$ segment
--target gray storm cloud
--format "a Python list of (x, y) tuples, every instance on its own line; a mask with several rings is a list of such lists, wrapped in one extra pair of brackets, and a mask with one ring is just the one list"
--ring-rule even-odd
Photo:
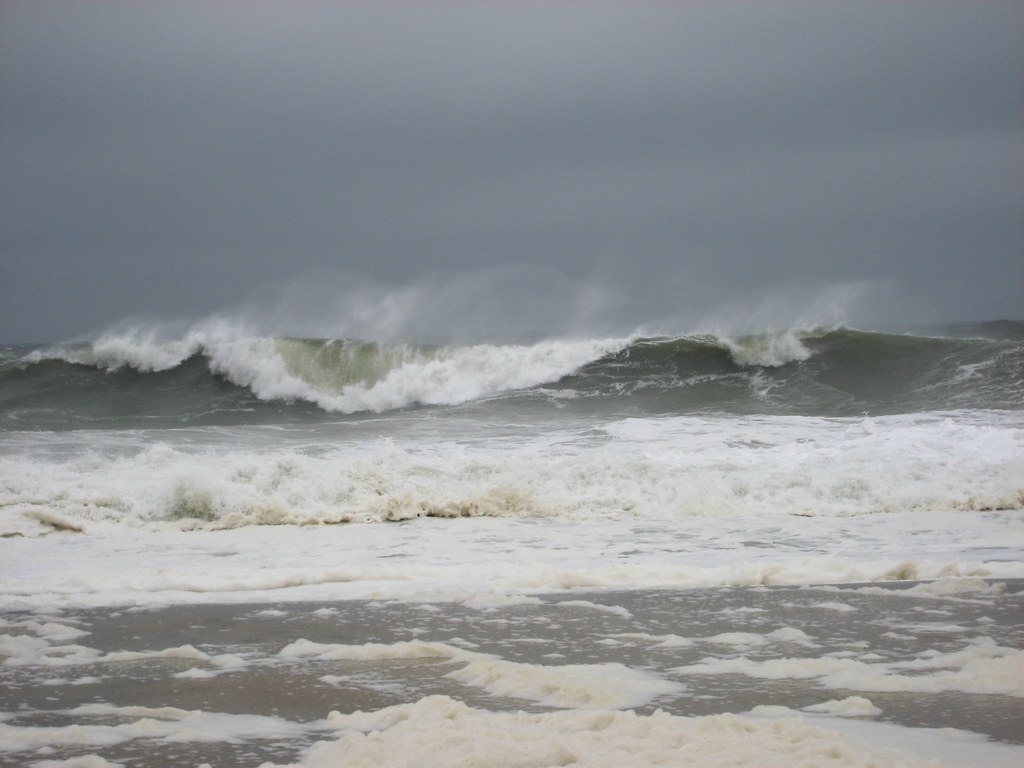
[[(1019, 36), (1024, 10), (1013, 3), (647, 4), (325, 4), (6, 3), (0, 10), (0, 168), (3, 277), (0, 335), (4, 341), (47, 340), (89, 333), (131, 313), (192, 319), (252, 303), (255, 295), (306, 327), (318, 316), (349, 317), (374, 297), (435, 291), (413, 324), (443, 334), (468, 325), (535, 335), (676, 319), (693, 325), (722, 310), (805, 292), (807, 305), (834, 286), (873, 286), (850, 322), (925, 322), (1021, 315), (1024, 114)], [(299, 282), (321, 282), (336, 279), (287, 314), (278, 308)]]

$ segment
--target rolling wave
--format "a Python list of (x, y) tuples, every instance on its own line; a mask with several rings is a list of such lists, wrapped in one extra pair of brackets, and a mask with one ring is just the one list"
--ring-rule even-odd
[(453, 406), (485, 400), (509, 400), (534, 407), (605, 408), (621, 413), (681, 413), (707, 411), (824, 415), (869, 412), (890, 413), (968, 407), (1018, 409), (1024, 405), (1024, 324), (1000, 324), (998, 339), (967, 335), (924, 336), (887, 334), (844, 329), (793, 330), (747, 336), (697, 335), (544, 341), (528, 345), (457, 345), (387, 344), (344, 339), (303, 339), (246, 335), (230, 329), (195, 329), (180, 338), (164, 339), (139, 331), (102, 337), (94, 342), (31, 350), (6, 349), (0, 360), (0, 411), (5, 429), (22, 429), (90, 426), (165, 418), (193, 424), (232, 423), (232, 414), (262, 415), (268, 421), (396, 410), (416, 406)]

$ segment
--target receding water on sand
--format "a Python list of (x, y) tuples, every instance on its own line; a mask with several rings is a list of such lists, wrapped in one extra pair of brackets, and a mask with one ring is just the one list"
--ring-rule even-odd
[[(360, 601), (250, 605), (181, 605), (157, 609), (80, 609), (2, 613), (5, 662), (0, 668), (0, 710), (9, 713), (0, 725), (0, 765), (12, 766), (89, 754), (129, 766), (198, 765), (254, 765), (298, 761), (313, 742), (330, 742), (359, 725), (330, 720), (329, 713), (373, 712), (448, 696), (481, 712), (631, 711), (647, 717), (657, 710), (683, 718), (752, 712), (755, 718), (800, 717), (827, 728), (844, 718), (913, 728), (961, 729), (1007, 744), (1024, 745), (1024, 581), (950, 580), (921, 584), (615, 591), (548, 595), (507, 605), (395, 601)], [(976, 741), (971, 748), (992, 750), (996, 760), (1021, 752)]]

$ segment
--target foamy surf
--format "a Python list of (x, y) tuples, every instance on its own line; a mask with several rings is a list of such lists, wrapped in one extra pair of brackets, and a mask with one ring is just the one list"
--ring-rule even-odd
[(869, 419), (814, 419), (805, 417), (624, 419), (582, 428), (550, 428), (534, 434), (511, 428), (496, 429), (496, 436), (473, 435), (472, 449), (455, 433), (473, 428), (473, 422), (440, 423), (416, 436), (355, 439), (347, 431), (327, 432), (310, 446), (310, 432), (287, 433), (272, 429), (219, 433), (217, 445), (194, 446), (189, 432), (173, 442), (152, 445), (152, 432), (68, 436), (79, 441), (83, 452), (26, 455), (22, 446), (0, 457), (0, 532), (9, 535), (36, 535), (58, 529), (88, 531), (94, 523), (110, 522), (150, 528), (221, 529), (260, 525), (308, 525), (385, 522), (422, 518), (490, 517), (587, 521), (626, 518), (684, 521), (693, 518), (842, 517), (915, 511), (940, 513), (1019, 509), (1024, 502), (1024, 422), (1014, 414), (977, 414), (969, 418), (943, 414)]

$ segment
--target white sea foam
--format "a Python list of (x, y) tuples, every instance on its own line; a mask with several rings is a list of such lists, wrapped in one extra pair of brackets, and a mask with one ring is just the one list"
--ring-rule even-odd
[(843, 613), (848, 612), (853, 612), (857, 610), (856, 608), (848, 604), (834, 601), (827, 601), (807, 606), (808, 607), (835, 611)]
[(444, 517), (480, 516), (597, 519), (624, 515), (645, 517), (842, 516), (895, 511), (1014, 509), (1023, 507), (1024, 433), (1012, 418), (974, 425), (937, 416), (860, 420), (771, 417), (724, 420), (697, 417), (616, 421), (600, 428), (606, 438), (596, 443), (593, 430), (567, 430), (530, 437), (481, 439), (470, 452), (459, 440), (345, 441), (310, 451), (305, 446), (259, 447), (288, 437), (270, 431), (239, 435), (258, 447), (230, 444), (198, 451), (186, 441), (150, 446), (147, 434), (125, 438), (112, 456), (86, 449), (69, 459), (62, 452), (27, 456), (17, 451), (0, 457), (0, 533), (28, 535), (59, 529), (87, 531), (90, 521), (107, 520), (141, 526), (174, 522), (178, 526), (226, 528), (258, 524), (309, 524), (398, 520), (427, 516)]
[[(123, 440), (109, 457), (87, 452), (68, 461), (60, 452), (42, 461), (16, 453), (0, 460), (0, 518), (5, 534), (53, 531), (32, 516), (40, 509), (87, 533), (7, 540), (0, 589), (6, 602), (68, 595), (84, 601), (257, 600), (272, 593), (341, 595), (453, 593), (468, 601), (504, 594), (587, 587), (847, 582), (952, 576), (1019, 577), (1024, 538), (1019, 511), (976, 512), (971, 507), (994, 506), (1019, 487), (1020, 433), (1013, 429), (910, 418), (875, 421), (775, 419), (721, 423), (702, 419), (618, 422), (605, 428), (614, 442), (573, 444), (571, 431), (554, 440), (482, 443), (467, 455), (456, 442), (343, 444), (327, 455), (263, 448), (195, 453), (185, 444), (147, 448), (125, 455)], [(472, 524), (311, 530), (296, 525), (466, 515), (485, 516)], [(774, 444), (757, 450), (743, 447), (742, 437), (755, 432)], [(235, 527), (239, 535), (199, 536), (195, 529)], [(261, 532), (254, 523), (293, 523)], [(892, 512), (848, 517), (853, 512)]]
[[(58, 726), (23, 726), (0, 722), (0, 752), (16, 753), (54, 746), (73, 746), (77, 748), (99, 747), (119, 744), (137, 739), (183, 742), (219, 742), (229, 740), (264, 738), (288, 738), (307, 733), (311, 727), (290, 722), (277, 717), (183, 710), (171, 707), (122, 707), (97, 703), (80, 706), (66, 712), (79, 721), (72, 725)], [(82, 722), (87, 717), (122, 718), (125, 722), (113, 725)]]
[(944, 691), (1024, 697), (1024, 651), (999, 645), (987, 637), (978, 637), (968, 642), (962, 650), (956, 652), (927, 654), (907, 662), (873, 663), (846, 658), (822, 657), (799, 657), (759, 660), (746, 657), (728, 659), (708, 658), (696, 664), (677, 668), (675, 672), (684, 675), (742, 674), (751, 677), (769, 679), (816, 679), (823, 687), (860, 691), (907, 692), (935, 693)]
[(445, 675), (464, 684), (484, 689), (492, 695), (530, 700), (545, 706), (590, 709), (619, 709), (644, 705), (656, 697), (679, 693), (683, 687), (647, 672), (630, 668), (618, 663), (557, 665), (540, 665), (512, 662), (445, 643), (414, 640), (392, 644), (371, 643), (358, 645), (324, 644), (298, 640), (282, 649), (278, 655), (286, 659), (348, 660), (365, 661), (404, 659), (436, 659), (455, 662), (462, 666)]
[(632, 618), (632, 614), (628, 610), (621, 606), (597, 604), (591, 601), (583, 600), (564, 600), (557, 603), (559, 606), (572, 607), (580, 607), (620, 616), (621, 618), (628, 619)]
[(804, 343), (805, 334), (797, 330), (786, 330), (750, 336), (733, 337), (726, 335), (718, 337), (718, 344), (729, 352), (734, 361), (741, 366), (778, 367), (791, 362), (797, 362), (809, 359), (813, 353)]
[[(777, 549), (744, 547), (753, 532), (741, 519), (695, 521), (680, 538), (670, 523), (630, 520), (602, 523), (481, 519), (461, 522), (423, 521), (407, 526), (303, 527), (252, 527), (203, 536), (192, 532), (135, 531), (104, 525), (88, 536), (53, 536), (5, 541), (6, 567), (0, 575), (0, 606), (96, 605), (240, 602), (389, 598), (460, 602), (471, 607), (523, 602), (522, 596), (556, 591), (736, 585), (853, 583), (962, 576), (1005, 578), (1024, 576), (1019, 547), (997, 544), (1021, 524), (1021, 515), (993, 514), (967, 517), (911, 513), (895, 518), (852, 518), (838, 535), (829, 531), (831, 520), (814, 526), (797, 517), (802, 529), (787, 537), (790, 546)], [(965, 540), (976, 542), (991, 559), (970, 559)], [(618, 556), (623, 540), (641, 544), (635, 553)], [(906, 540), (915, 541), (914, 553), (907, 552)]]
[(445, 696), (431, 696), (418, 701), (368, 713), (332, 714), (327, 722), (341, 733), (337, 740), (316, 743), (294, 768), (374, 767), (393, 768), (414, 762), (421, 767), (442, 766), (532, 768), (537, 766), (572, 765), (581, 768), (625, 768), (687, 765), (696, 768), (768, 768), (786, 766), (841, 766), (845, 768), (900, 768), (986, 765), (1012, 766), (1020, 750), (961, 739), (958, 759), (947, 763), (917, 756), (918, 752), (941, 754), (952, 733), (871, 725), (848, 737), (836, 728), (849, 729), (849, 725), (815, 715), (813, 721), (790, 711), (785, 718), (752, 717), (728, 714), (691, 718), (675, 716), (659, 711), (643, 716), (633, 712), (573, 711), (534, 714), (478, 711)]
[(52, 760), (47, 759), (30, 763), (30, 768), (125, 768), (124, 763), (119, 763), (111, 762), (99, 755), (91, 754), (93, 755), (81, 755), (73, 758)]
[(697, 639), (682, 637), (676, 634), (654, 635), (647, 633), (641, 633), (631, 632), (629, 633), (619, 633), (611, 636), (614, 638), (634, 642), (639, 641), (655, 643), (650, 648), (667, 649), (686, 648), (694, 646)]
[(890, 594), (903, 597), (933, 599), (949, 603), (988, 604), (994, 598), (1004, 593), (1007, 587), (1004, 583), (987, 581), (981, 578), (955, 577), (951, 576), (913, 585), (907, 588), (895, 591), (870, 586), (858, 587), (855, 591), (865, 594)]
[[(806, 765), (857, 768), (969, 768), (979, 765), (1002, 768), (1019, 765), (1020, 747), (989, 743), (981, 736), (951, 729), (913, 729), (851, 718), (854, 708), (867, 715), (864, 706), (839, 702), (840, 712), (808, 715), (779, 707), (760, 707), (745, 715), (725, 714), (703, 717), (681, 717), (658, 711), (645, 716), (630, 711), (574, 710), (539, 713), (476, 710), (446, 696), (428, 696), (417, 701), (371, 712), (333, 713), (325, 720), (299, 724), (281, 718), (172, 708), (87, 704), (64, 713), (80, 721), (73, 726), (21, 726), (0, 722), (0, 753), (35, 753), (70, 744), (77, 749), (99, 748), (131, 741), (202, 743), (264, 739), (283, 741), (312, 734), (321, 737), (292, 768), (435, 766), (531, 768), (569, 764), (583, 768), (632, 768), (685, 765), (695, 768), (765, 768)], [(66, 768), (107, 768), (117, 765), (96, 754), (60, 760), (45, 760), (30, 764)]]
[(840, 700), (831, 699), (821, 703), (804, 707), (803, 711), (828, 714), (846, 717), (867, 717), (879, 715), (883, 711), (866, 698), (858, 696), (850, 696)]
[(211, 677), (224, 672), (236, 671), (249, 666), (245, 656), (230, 653), (220, 654), (209, 654), (190, 645), (185, 645), (158, 650), (102, 652), (86, 645), (63, 642), (89, 634), (71, 627), (50, 622), (41, 625), (36, 621), (15, 622), (12, 626), (24, 631), (19, 634), (0, 634), (0, 663), (7, 666), (64, 667), (157, 659), (176, 659), (201, 662), (207, 665), (201, 672), (203, 677)]
[[(273, 429), (62, 433), (56, 436), (12, 435), (0, 449), (0, 534), (5, 535), (0, 601), (46, 606), (71, 599), (86, 604), (246, 601), (391, 596), (489, 605), (551, 590), (769, 584), (816, 584), (953, 577), (1011, 578), (1024, 576), (1024, 502), (1024, 415), (1006, 412), (964, 412), (855, 419), (792, 417), (704, 417), (636, 418), (579, 426), (570, 422), (537, 430), (499, 424), (490, 435), (476, 423), (438, 421), (367, 440), (362, 424), (329, 425), (315, 431)], [(327, 526), (332, 523), (401, 521), (423, 517), (412, 526)]]

